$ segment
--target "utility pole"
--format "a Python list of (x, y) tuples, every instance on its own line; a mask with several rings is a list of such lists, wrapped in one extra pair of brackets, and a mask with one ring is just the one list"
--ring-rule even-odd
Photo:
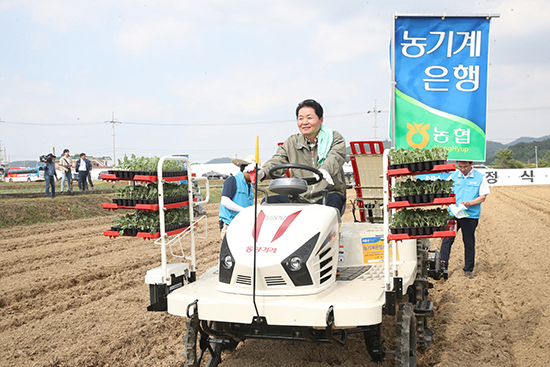
[[(7, 163), (9, 163), (9, 161), (7, 158), (6, 154), (6, 150), (5, 146), (2, 150), (2, 145), (0, 140), (0, 167)], [(0, 124), (4, 123), (0, 117)]]
[(537, 146), (535, 146), (535, 156), (536, 168), (538, 168), (538, 159)]
[(2, 148), (2, 145), (0, 140), (0, 167), (3, 166), (4, 166), (4, 161), (6, 161), (6, 155), (5, 148)]
[(112, 120), (110, 121), (104, 121), (107, 123), (111, 123), (112, 125), (112, 143), (113, 155), (112, 159), (113, 163), (112, 166), (115, 166), (116, 162), (115, 157), (115, 123), (121, 124), (120, 123), (122, 122), (116, 121), (115, 122), (114, 113), (113, 111), (112, 114)]
[(375, 101), (374, 108), (371, 108), (373, 109), (367, 111), (367, 114), (373, 113), (374, 115), (374, 140), (378, 139), (377, 138), (376, 130), (377, 128), (377, 115), (383, 111), (377, 109), (376, 100), (375, 98)]

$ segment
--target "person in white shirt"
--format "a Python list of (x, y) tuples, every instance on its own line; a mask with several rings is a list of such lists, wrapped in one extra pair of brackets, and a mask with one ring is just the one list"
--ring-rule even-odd
[(86, 190), (88, 189), (87, 184), (87, 178), (92, 168), (91, 162), (86, 158), (86, 154), (85, 153), (81, 153), (80, 155), (80, 159), (77, 161), (75, 169), (78, 174), (79, 174), (78, 181), (79, 188), (81, 191)]

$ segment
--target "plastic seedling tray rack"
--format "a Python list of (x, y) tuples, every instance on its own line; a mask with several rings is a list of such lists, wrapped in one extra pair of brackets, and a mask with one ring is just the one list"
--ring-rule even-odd
[[(449, 221), (449, 222), (444, 230), (428, 230), (424, 227), (420, 230), (416, 228), (412, 229), (407, 233), (388, 234), (388, 240), (396, 240), (396, 241), (408, 239), (434, 238), (451, 237), (455, 237), (456, 233), (456, 221)], [(388, 169), (387, 174), (388, 178), (414, 175), (439, 173), (455, 171), (455, 164), (449, 164), (443, 161), (443, 164), (434, 164), (430, 170), (424, 170), (412, 171), (408, 168), (404, 168)], [(387, 209), (401, 209), (405, 210), (408, 208), (433, 205), (447, 205), (454, 204), (456, 201), (455, 195), (452, 194), (448, 197), (438, 198), (434, 198), (433, 202), (416, 203), (412, 204), (408, 201), (396, 201), (387, 203)], [(426, 232), (430, 234), (417, 234), (420, 233), (426, 233)]]

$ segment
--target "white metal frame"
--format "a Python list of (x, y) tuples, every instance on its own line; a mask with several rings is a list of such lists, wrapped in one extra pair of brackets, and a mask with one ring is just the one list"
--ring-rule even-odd
[[(393, 288), (393, 282), (391, 282), (392, 278), (399, 276), (397, 266), (402, 262), (397, 260), (397, 241), (389, 241), (388, 237), (390, 233), (389, 228), (390, 211), (389, 204), (390, 199), (389, 194), (390, 187), (394, 185), (394, 180), (388, 176), (388, 164), (389, 160), (388, 156), (390, 151), (395, 148), (388, 149), (385, 149), (383, 153), (383, 176), (384, 183), (383, 194), (384, 238), (384, 277), (385, 289), (390, 292)], [(390, 273), (389, 243), (392, 243), (392, 255), (391, 262), (392, 268)]]
[[(199, 205), (209, 202), (209, 183), (207, 178), (203, 177), (193, 178), (192, 173), (191, 163), (186, 157), (164, 156), (159, 159), (157, 170), (158, 180), (159, 210), (160, 238), (155, 243), (161, 244), (161, 262), (163, 283), (170, 285), (172, 279), (168, 276), (167, 259), (167, 246), (170, 244), (167, 241), (167, 235), (165, 229), (165, 210), (164, 201), (162, 168), (165, 161), (183, 161), (187, 168), (188, 186), (189, 218), (190, 225), (188, 231), (184, 231), (184, 235), (190, 234), (191, 250), (190, 257), (186, 257), (191, 263), (191, 271), (195, 273), (196, 269), (195, 234), (195, 231), (197, 223), (194, 219), (194, 214), (193, 207)], [(206, 197), (203, 201), (194, 202), (193, 197), (193, 180), (197, 181), (201, 180), (205, 181), (206, 187)]]

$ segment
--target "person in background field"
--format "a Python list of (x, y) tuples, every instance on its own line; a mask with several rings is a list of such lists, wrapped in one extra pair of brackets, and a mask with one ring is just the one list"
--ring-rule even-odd
[(80, 157), (80, 158), (77, 162), (75, 167), (75, 171), (79, 173), (78, 180), (79, 190), (84, 191), (82, 190), (87, 190), (87, 178), (89, 174), (92, 169), (91, 162), (86, 158), (86, 154), (81, 152)]
[(92, 181), (91, 168), (88, 172), (87, 180), (92, 190), (94, 189), (94, 186)]
[[(481, 205), (490, 193), (489, 186), (487, 180), (483, 174), (473, 169), (472, 165), (473, 161), (458, 161), (458, 171), (453, 172), (448, 179), (454, 181), (453, 192), (456, 196), (456, 203), (464, 206), (464, 216), (457, 214), (457, 232), (461, 228), (464, 245), (464, 251), (465, 265), (463, 269), (465, 277), (472, 279), (475, 260), (475, 231), (479, 221), (481, 210)], [(441, 259), (444, 263), (444, 269), (448, 272), (448, 266), (451, 249), (455, 237), (448, 237), (443, 239), (441, 247)]]
[[(55, 156), (51, 153), (46, 156), (46, 162), (42, 165), (44, 168), (44, 176), (46, 185), (45, 189), (46, 197), (54, 199), (55, 195), (55, 179), (57, 179), (57, 175), (55, 167)], [(51, 196), (50, 193), (50, 186), (51, 188)]]
[(221, 238), (223, 239), (228, 226), (236, 215), (245, 208), (254, 204), (254, 194), (251, 186), (255, 183), (255, 171), (254, 156), (249, 156), (244, 159), (232, 159), (232, 163), (240, 167), (240, 172), (234, 176), (229, 176), (224, 183), (222, 190), (222, 194), (219, 213), (219, 219)]
[(63, 154), (59, 161), (59, 165), (61, 169), (62, 173), (61, 180), (61, 188), (60, 192), (63, 193), (66, 181), (67, 192), (72, 193), (72, 174), (71, 169), (73, 162), (70, 156), (69, 149), (64, 149)]
[[(322, 203), (322, 190), (327, 188), (328, 192), (326, 205), (334, 207), (343, 213), (346, 202), (346, 185), (344, 181), (343, 167), (346, 157), (346, 147), (344, 138), (341, 134), (328, 128), (323, 125), (323, 108), (319, 103), (311, 99), (300, 102), (296, 109), (297, 123), (300, 133), (292, 135), (279, 147), (275, 155), (263, 165), (262, 170), (258, 172), (258, 179), (264, 179), (267, 172), (276, 165), (289, 163), (306, 165), (317, 169), (322, 173), (324, 180), (310, 187), (307, 192), (300, 195), (300, 202)], [(274, 195), (267, 198), (267, 203), (289, 202), (288, 196), (282, 195)], [(303, 170), (291, 170), (291, 176), (299, 178), (313, 177), (313, 173)]]

